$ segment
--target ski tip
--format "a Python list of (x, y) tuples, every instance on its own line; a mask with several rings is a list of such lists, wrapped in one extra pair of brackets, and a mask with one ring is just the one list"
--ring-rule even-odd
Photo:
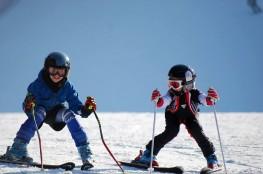
[(127, 162), (119, 161), (122, 165), (132, 167), (139, 168), (144, 170), (148, 170), (160, 172), (170, 173), (179, 174), (183, 174), (184, 172), (184, 168), (182, 166), (168, 167), (154, 167), (151, 169), (150, 169), (148, 165), (140, 164), (142, 163), (131, 162)]
[(179, 174), (183, 174), (184, 172), (184, 168), (181, 166), (176, 166), (174, 170), (175, 172), (175, 173)]
[(173, 167), (154, 167), (154, 169), (155, 171), (164, 172), (178, 174), (183, 174), (184, 172), (184, 168), (181, 166), (177, 166)]
[(68, 171), (73, 170), (75, 167), (75, 163), (71, 162), (67, 162), (67, 163), (62, 164), (60, 167), (65, 170)]

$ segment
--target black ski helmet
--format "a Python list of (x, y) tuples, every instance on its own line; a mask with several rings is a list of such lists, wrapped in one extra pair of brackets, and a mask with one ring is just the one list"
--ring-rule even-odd
[(170, 80), (175, 79), (182, 80), (183, 82), (182, 84), (184, 85), (186, 89), (191, 89), (195, 87), (195, 81), (196, 75), (193, 69), (186, 65), (180, 64), (176, 65), (175, 65), (169, 70), (168, 75)]
[(66, 77), (67, 77), (70, 67), (70, 62), (69, 58), (65, 53), (59, 52), (54, 52), (50, 53), (45, 59), (44, 66), (45, 71), (48, 72), (48, 68), (51, 67), (61, 68), (65, 68), (66, 71), (65, 76)]

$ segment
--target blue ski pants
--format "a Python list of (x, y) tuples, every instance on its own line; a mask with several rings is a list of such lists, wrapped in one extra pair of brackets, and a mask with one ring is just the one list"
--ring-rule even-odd
[[(45, 108), (41, 107), (36, 107), (35, 110), (35, 115), (34, 113), (35, 118), (38, 128), (40, 128), (45, 121), (48, 125), (49, 124), (54, 130), (54, 125), (62, 125), (61, 129), (58, 130), (60, 130), (66, 125), (77, 147), (82, 146), (88, 144), (88, 139), (86, 134), (76, 118), (74, 112), (64, 107), (57, 107), (60, 109), (55, 109), (55, 112), (46, 112)], [(16, 135), (16, 138), (24, 140), (27, 143), (29, 143), (31, 139), (34, 135), (36, 131), (36, 126), (34, 122), (34, 119), (32, 115), (29, 115), (27, 119), (21, 126)], [(46, 122), (47, 119), (48, 118), (52, 118), (51, 121)]]

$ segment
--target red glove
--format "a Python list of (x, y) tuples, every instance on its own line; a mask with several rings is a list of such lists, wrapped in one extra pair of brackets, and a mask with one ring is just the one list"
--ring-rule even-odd
[(159, 98), (160, 100), (161, 95), (159, 91), (157, 90), (159, 89), (155, 89), (152, 93), (151, 100), (155, 102), (158, 102)]
[(33, 108), (34, 107), (36, 102), (35, 98), (32, 94), (28, 93), (24, 101), (24, 109), (25, 113), (31, 113)]
[(89, 98), (88, 96), (85, 103), (85, 107), (87, 110), (91, 110), (96, 111), (96, 103), (94, 98), (89, 96)]
[(207, 96), (206, 101), (207, 101), (207, 105), (214, 105), (215, 103), (219, 98), (218, 92), (213, 88), (210, 88), (209, 87)]
[(155, 89), (152, 93), (151, 100), (155, 102), (157, 107), (161, 107), (164, 103), (164, 101), (161, 97), (161, 95), (158, 89)]

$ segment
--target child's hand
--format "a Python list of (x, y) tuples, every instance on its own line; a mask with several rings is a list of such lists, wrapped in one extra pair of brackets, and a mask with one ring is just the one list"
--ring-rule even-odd
[(88, 96), (85, 103), (85, 107), (86, 109), (96, 111), (96, 103), (94, 98), (89, 96), (89, 98)]
[(217, 100), (219, 100), (219, 96), (217, 91), (213, 88), (209, 88), (208, 91), (207, 98), (206, 99), (207, 105), (214, 105)]
[(94, 98), (92, 97), (87, 97), (86, 101), (85, 102), (85, 103), (81, 109), (81, 113), (80, 115), (84, 118), (88, 118), (88, 117), (92, 112), (96, 110), (96, 103)]
[(158, 89), (155, 89), (152, 93), (151, 100), (157, 103), (161, 96), (160, 91), (159, 93)]
[(32, 94), (28, 93), (24, 101), (24, 109), (25, 113), (31, 113), (33, 108), (34, 107), (36, 102), (35, 98)]
[(218, 100), (219, 98), (218, 92), (213, 88), (209, 88), (208, 91), (208, 97), (214, 100)]

